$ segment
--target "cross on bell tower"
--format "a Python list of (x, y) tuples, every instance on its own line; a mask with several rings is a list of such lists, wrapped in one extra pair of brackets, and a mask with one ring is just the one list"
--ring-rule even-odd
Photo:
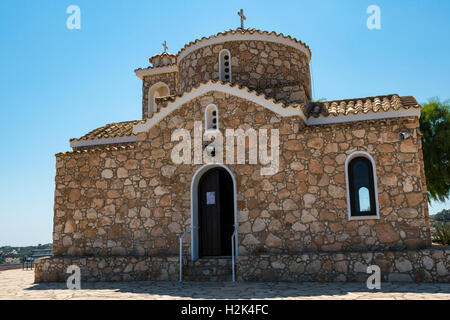
[(244, 29), (244, 20), (246, 20), (246, 16), (245, 18), (243, 10), (242, 8), (238, 13), (239, 17), (240, 15), (241, 23), (241, 27), (239, 28)]
[(164, 49), (164, 53), (166, 53), (168, 48), (165, 40), (163, 44), (162, 44)]

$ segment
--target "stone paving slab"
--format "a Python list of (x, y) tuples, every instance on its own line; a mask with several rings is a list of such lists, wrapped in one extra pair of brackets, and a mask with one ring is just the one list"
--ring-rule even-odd
[(215, 283), (195, 282), (156, 282), (152, 281), (132, 282), (107, 282), (81, 283), (81, 290), (67, 290), (65, 283), (46, 283), (34, 284), (34, 271), (14, 270), (0, 271), (0, 300), (32, 300), (36, 299), (51, 300), (94, 300), (117, 299), (123, 300), (130, 299), (166, 300), (181, 299), (264, 299), (311, 300), (322, 299), (357, 300), (378, 299), (403, 300), (408, 299), (428, 300), (433, 299), (450, 300), (450, 283), (382, 283), (381, 290), (370, 290), (366, 288), (365, 283), (283, 283), (279, 282), (263, 283), (242, 283), (220, 282)]

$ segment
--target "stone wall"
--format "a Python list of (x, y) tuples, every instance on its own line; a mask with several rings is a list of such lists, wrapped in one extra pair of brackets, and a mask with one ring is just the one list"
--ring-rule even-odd
[[(368, 276), (367, 267), (371, 265), (379, 265), (381, 272), (381, 281), (450, 282), (450, 249), (446, 247), (432, 249), (378, 252), (303, 253), (294, 255), (274, 255), (242, 256), (236, 257), (236, 275), (238, 281), (291, 281), (295, 282), (314, 281), (340, 281), (365, 282)], [(35, 282), (65, 282), (69, 274), (65, 273), (69, 265), (78, 265), (81, 270), (82, 281), (125, 281), (150, 280), (175, 281), (179, 279), (179, 256), (139, 257), (130, 256), (116, 257), (112, 256), (100, 257), (89, 257), (62, 258), (58, 257), (43, 259), (36, 264), (35, 271)], [(210, 281), (224, 280), (229, 281), (231, 277), (231, 264), (229, 259), (217, 259), (212, 263), (208, 263), (207, 269), (203, 269), (201, 261), (193, 262), (187, 257), (183, 258), (183, 280)]]
[(381, 275), (381, 281), (387, 281), (391, 282), (402, 281), (429, 282), (450, 282), (450, 251), (448, 247), (436, 249), (408, 250), (400, 251), (370, 252), (308, 253), (293, 255), (267, 255), (238, 257), (238, 279), (242, 281), (330, 281), (366, 282), (368, 276), (367, 267), (373, 265), (380, 267)]
[(308, 59), (304, 53), (289, 46), (276, 43), (260, 41), (231, 41), (202, 47), (190, 53), (178, 63), (179, 69), (178, 92), (181, 93), (190, 90), (202, 82), (219, 79), (219, 52), (223, 49), (229, 49), (231, 56), (232, 82), (245, 86), (251, 89), (256, 90), (285, 103), (308, 103), (311, 99), (311, 92), (310, 73)]
[(163, 73), (150, 76), (145, 76), (143, 80), (142, 93), (142, 119), (148, 118), (148, 106), (149, 90), (151, 86), (159, 82), (162, 82), (169, 86), (170, 91), (170, 95), (177, 95), (177, 72), (171, 72), (169, 73)]
[[(431, 245), (425, 179), (418, 119), (392, 119), (390, 120), (369, 121), (347, 124), (339, 124), (306, 128), (297, 135), (299, 143), (291, 147), (297, 154), (289, 166), (294, 169), (294, 177), (298, 182), (297, 193), (303, 197), (303, 205), (301, 211), (300, 223), (294, 222), (292, 229), (302, 232), (309, 232), (313, 237), (303, 237), (308, 243), (303, 249), (310, 250), (376, 250), (376, 248), (417, 248)], [(351, 221), (347, 219), (345, 164), (346, 157), (354, 151), (364, 151), (369, 153), (375, 161), (378, 191), (380, 218), (375, 220)], [(407, 129), (412, 131), (412, 137), (401, 142), (397, 135)], [(294, 241), (287, 246), (298, 246)], [(290, 157), (289, 152), (284, 151), (285, 157)]]
[[(219, 108), (219, 128), (252, 128), (257, 131), (263, 128), (279, 129), (280, 135), (280, 165), (278, 174), (267, 176), (260, 175), (261, 164), (226, 164), (235, 176), (237, 185), (238, 227), (239, 252), (244, 255), (294, 253), (301, 251), (337, 251), (346, 250), (361, 251), (387, 249), (421, 248), (431, 245), (421, 150), (417, 119), (382, 120), (308, 128), (304, 128), (300, 119), (295, 117), (282, 117), (260, 106), (246, 100), (218, 92), (210, 92), (191, 101), (162, 120), (147, 132), (138, 134), (134, 148), (114, 151), (91, 151), (84, 153), (70, 153), (57, 156), (54, 232), (54, 255), (143, 255), (176, 254), (178, 250), (178, 237), (191, 223), (191, 197), (190, 192), (192, 177), (201, 164), (173, 164), (169, 156), (175, 143), (171, 141), (171, 132), (180, 127), (193, 131), (194, 121), (203, 121), (203, 111), (206, 105), (214, 102)], [(377, 177), (380, 219), (349, 221), (347, 215), (345, 172), (344, 164), (347, 156), (356, 150), (369, 152), (375, 160)], [(412, 131), (411, 137), (401, 142), (397, 134), (407, 128)], [(186, 237), (186, 252), (190, 252), (190, 243)]]
[(84, 257), (56, 257), (44, 259), (38, 262), (35, 267), (35, 282), (65, 282), (69, 274), (66, 273), (67, 267), (71, 265), (75, 265), (80, 267), (82, 281), (134, 281), (157, 280), (173, 281), (178, 280), (179, 274), (179, 258), (176, 256), (143, 257), (131, 256), (90, 256)]

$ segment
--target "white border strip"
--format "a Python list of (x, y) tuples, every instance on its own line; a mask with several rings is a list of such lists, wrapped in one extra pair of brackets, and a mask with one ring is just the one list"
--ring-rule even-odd
[(178, 66), (176, 65), (171, 65), (169, 66), (157, 67), (155, 68), (135, 70), (135, 73), (138, 78), (142, 79), (146, 76), (155, 75), (163, 73), (178, 72)]
[(200, 40), (195, 44), (191, 45), (179, 54), (177, 59), (178, 63), (187, 55), (196, 50), (202, 47), (216, 44), (231, 41), (263, 41), (277, 43), (292, 47), (301, 51), (307, 56), (309, 62), (311, 58), (310, 53), (306, 46), (293, 40), (294, 39), (285, 38), (281, 35), (277, 36), (273, 34), (260, 34), (256, 32), (252, 34), (250, 33), (246, 33), (242, 34), (240, 33), (224, 35), (217, 35), (212, 37), (208, 39)]
[(133, 126), (133, 133), (136, 134), (140, 132), (144, 132), (150, 129), (154, 125), (163, 119), (169, 114), (184, 104), (210, 91), (217, 91), (230, 94), (242, 98), (260, 105), (284, 117), (291, 116), (300, 116), (306, 123), (306, 118), (300, 108), (288, 107), (284, 108), (281, 103), (275, 103), (272, 101), (268, 100), (262, 95), (259, 96), (254, 93), (250, 93), (245, 89), (241, 89), (237, 86), (233, 87), (220, 83), (214, 83), (208, 82), (198, 87), (178, 98), (173, 102), (169, 103), (166, 107), (161, 109), (158, 113), (144, 123)]
[(74, 148), (75, 147), (82, 147), (96, 145), (115, 144), (119, 143), (134, 142), (136, 141), (136, 137), (135, 135), (131, 135), (129, 136), (118, 137), (110, 138), (95, 139), (87, 140), (79, 140), (71, 141), (70, 143), (70, 147)]
[(326, 117), (321, 116), (317, 118), (311, 117), (306, 121), (307, 125), (317, 125), (338, 123), (349, 122), (363, 121), (367, 120), (382, 119), (404, 117), (416, 116), (420, 117), (421, 108), (414, 108), (412, 107), (409, 109), (393, 110), (383, 111), (363, 113), (361, 112), (356, 114), (342, 115), (336, 116), (330, 115)]

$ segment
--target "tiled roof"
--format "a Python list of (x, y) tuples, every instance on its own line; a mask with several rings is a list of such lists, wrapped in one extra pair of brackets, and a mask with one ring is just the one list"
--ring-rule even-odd
[(115, 123), (111, 123), (99, 128), (93, 130), (88, 133), (80, 138), (74, 138), (69, 140), (72, 141), (89, 140), (100, 139), (112, 138), (119, 137), (130, 136), (134, 133), (131, 131), (133, 130), (133, 126), (137, 124), (143, 120), (135, 120), (133, 121), (128, 121)]
[[(258, 96), (263, 96), (267, 100), (271, 100), (275, 103), (281, 103), (285, 108), (294, 105), (288, 105), (284, 104), (281, 100), (274, 97), (269, 97), (265, 92), (266, 89), (271, 88), (277, 88), (278, 86), (272, 86), (264, 88), (258, 87), (257, 88), (249, 86), (243, 86), (237, 83), (223, 82), (220, 80), (209, 80), (205, 81), (199, 83), (189, 91), (185, 92), (182, 94), (172, 95), (160, 97), (156, 97), (155, 100), (158, 104), (166, 104), (175, 101), (177, 98), (182, 97), (184, 93), (188, 93), (194, 89), (195, 89), (202, 85), (209, 83), (214, 84), (219, 83), (233, 87), (239, 87), (239, 89), (246, 89), (250, 93), (254, 93)], [(290, 86), (301, 85), (301, 82), (297, 81), (289, 81), (279, 85), (280, 88), (282, 85), (286, 86)]]
[(416, 107), (420, 106), (416, 99), (412, 96), (403, 96), (401, 97), (400, 98), (401, 102), (404, 108), (405, 107), (409, 107), (411, 106)]
[(176, 62), (177, 56), (171, 53), (163, 52), (164, 53), (159, 53), (153, 56), (148, 61), (152, 64), (152, 68), (155, 68), (164, 66), (168, 66), (176, 64)]
[(161, 111), (161, 107), (164, 108), (169, 102), (173, 102), (187, 94), (203, 85), (208, 84), (215, 84), (220, 83), (220, 84), (228, 86), (232, 88), (236, 87), (242, 90), (246, 90), (249, 94), (254, 94), (257, 96), (261, 96), (265, 99), (279, 105), (284, 108), (293, 107), (300, 107), (297, 105), (287, 105), (280, 101), (278, 101), (272, 97), (268, 97), (265, 93), (259, 90), (255, 90), (251, 89), (246, 86), (243, 86), (237, 83), (224, 82), (220, 80), (210, 80), (198, 83), (195, 87), (193, 87), (188, 91), (186, 91), (179, 95), (174, 95), (165, 97), (157, 98), (156, 99), (157, 102), (162, 104), (159, 109), (159, 111), (152, 114), (152, 117), (159, 113)]
[[(248, 33), (251, 34), (268, 35), (272, 35), (278, 38), (281, 38), (289, 40), (301, 45), (306, 48), (309, 54), (309, 57), (311, 57), (311, 51), (308, 45), (305, 44), (305, 43), (290, 36), (286, 36), (281, 33), (277, 33), (273, 31), (271, 32), (260, 30), (254, 28), (250, 28), (246, 29), (236, 28), (238, 29), (232, 29), (220, 32), (214, 35), (206, 37), (203, 37), (194, 41), (190, 42), (183, 47), (176, 55), (169, 53), (160, 53), (156, 55), (149, 59), (152, 64), (153, 58), (166, 54), (167, 56), (174, 57), (178, 58), (180, 54), (188, 48), (202, 41), (232, 34), (244, 34)], [(156, 67), (139, 68), (135, 69), (135, 72), (143, 70), (149, 70), (154, 69), (161, 68), (161, 66), (154, 66)], [(178, 65), (177, 62), (172, 64), (168, 64), (163, 67)]]
[(167, 56), (168, 57), (176, 57), (176, 54), (171, 53), (167, 52), (163, 52), (159, 53), (153, 56), (148, 60), (151, 62), (153, 61), (150, 61), (154, 58)]
[(376, 96), (370, 97), (339, 100), (327, 101), (311, 103), (303, 107), (304, 112), (307, 117), (317, 117), (322, 116), (326, 117), (331, 116), (348, 115), (362, 113), (396, 110), (414, 108), (420, 108), (419, 104), (413, 96), (407, 96), (401, 97), (396, 94), (392, 94), (390, 95)]
[(79, 138), (72, 139), (69, 141), (92, 140), (112, 138), (129, 136), (133, 135), (133, 126), (140, 123), (144, 123), (154, 117), (170, 103), (174, 102), (193, 90), (202, 85), (210, 83), (212, 84), (219, 83), (231, 87), (237, 87), (257, 96), (261, 96), (265, 99), (279, 105), (283, 108), (301, 108), (307, 118), (314, 117), (344, 116), (362, 113), (396, 110), (402, 109), (419, 108), (421, 107), (415, 98), (411, 96), (405, 96), (401, 97), (396, 94), (361, 98), (316, 102), (305, 105), (294, 104), (288, 105), (282, 103), (259, 92), (238, 84), (212, 80), (201, 83), (194, 87), (189, 91), (179, 95), (157, 98), (158, 103), (161, 104), (158, 112), (155, 112), (150, 119), (129, 121), (108, 124), (102, 127), (98, 128)]
[[(133, 126), (139, 123), (145, 123), (147, 119), (143, 120), (139, 120), (111, 123), (91, 131), (85, 135), (79, 138), (73, 138), (69, 141), (91, 140), (112, 138), (130, 136), (133, 134)], [(209, 81), (200, 83), (189, 91), (185, 92), (180, 95), (172, 95), (164, 97), (156, 98), (156, 101), (161, 105), (158, 112), (153, 113), (152, 117), (159, 113), (168, 103), (173, 102), (186, 94), (202, 85), (209, 83), (220, 83), (232, 87), (237, 87), (240, 89), (246, 90), (248, 93), (252, 93), (258, 96), (263, 96), (267, 100), (280, 105), (284, 108), (291, 107), (275, 100), (275, 99), (266, 96), (264, 93), (253, 90), (235, 83), (224, 82), (217, 80), (209, 80)]]
[(203, 37), (187, 44), (177, 53), (177, 57), (185, 50), (189, 47), (198, 43), (204, 40), (215, 38), (231, 34), (243, 34), (248, 33), (252, 34), (256, 33), (262, 35), (272, 35), (293, 41), (305, 47), (308, 51), (311, 57), (311, 51), (309, 47), (305, 43), (290, 36), (286, 36), (282, 33), (270, 32), (252, 28), (244, 29), (238, 28), (236, 29), (232, 29), (220, 32), (212, 36), (207, 37)]

